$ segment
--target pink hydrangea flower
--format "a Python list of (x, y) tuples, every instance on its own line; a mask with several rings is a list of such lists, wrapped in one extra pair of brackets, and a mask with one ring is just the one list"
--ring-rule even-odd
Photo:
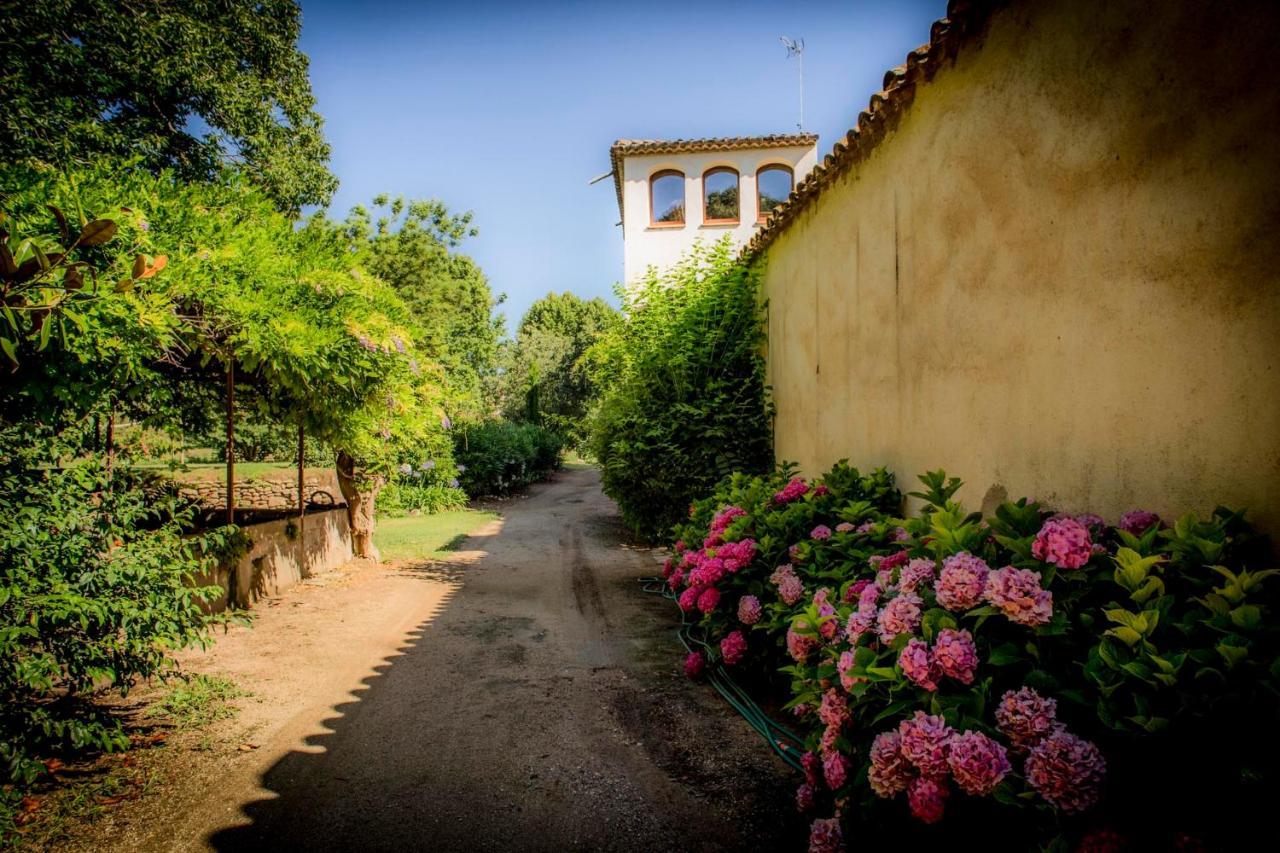
[(824, 759), (837, 751), (837, 746), (841, 733), (839, 727), (827, 726), (820, 737), (819, 750)]
[(824, 484), (819, 484), (814, 490), (814, 496), (819, 497), (824, 496), (830, 494), (830, 489)]
[(855, 531), (855, 526), (849, 522), (839, 522), (834, 530), (838, 533), (847, 533)]
[(762, 616), (762, 607), (758, 597), (751, 595), (745, 595), (740, 599), (737, 613), (739, 621), (746, 625), (753, 625), (759, 622)]
[(857, 639), (866, 633), (872, 630), (875, 624), (875, 615), (858, 611), (851, 613), (846, 625), (846, 633), (850, 643), (856, 643)]
[(902, 754), (923, 776), (939, 777), (948, 772), (947, 758), (948, 744), (954, 732), (941, 716), (928, 715), (918, 709), (911, 718), (902, 721), (899, 726), (900, 748)]
[(938, 579), (935, 583), (935, 589), (938, 605), (953, 611), (965, 611), (978, 605), (982, 600), (987, 578), (990, 570), (985, 561), (966, 552), (960, 552), (945, 559)]
[(790, 576), (795, 576), (794, 567), (790, 564), (782, 564), (777, 567), (769, 577), (769, 581), (775, 585), (780, 585), (784, 579)]
[(906, 529), (902, 527), (896, 527), (893, 532), (891, 537), (893, 541), (898, 542), (906, 541), (910, 539), (910, 535)]
[(686, 658), (684, 665), (684, 672), (687, 677), (691, 679), (696, 679), (701, 676), (705, 668), (705, 659), (701, 652), (690, 652)]
[(891, 798), (906, 790), (915, 773), (914, 768), (901, 753), (901, 735), (896, 731), (887, 731), (877, 735), (873, 741), (870, 751), (870, 767), (868, 771), (868, 780), (873, 791), (882, 798)]
[(789, 628), (786, 638), (787, 651), (794, 660), (801, 663), (805, 662), (818, 646), (818, 642), (815, 638), (802, 634), (797, 633)]
[(812, 811), (814, 807), (815, 793), (813, 786), (807, 783), (803, 783), (797, 788), (795, 797), (797, 810), (802, 813), (807, 813)]
[(1044, 697), (1030, 687), (1024, 687), (1016, 691), (1008, 691), (1001, 698), (994, 712), (997, 728), (1013, 745), (1016, 751), (1025, 751), (1038, 743), (1059, 727), (1056, 717), (1057, 700)]
[(669, 579), (676, 566), (674, 559), (669, 557), (664, 561), (661, 576), (664, 580)]
[(806, 779), (806, 783), (815, 788), (820, 784), (822, 766), (821, 760), (814, 752), (806, 752), (801, 759), (801, 766)]
[(856, 528), (856, 532), (863, 534), (871, 533), (875, 531), (877, 526), (876, 522), (872, 521), (868, 521), (863, 523)]
[(720, 642), (720, 649), (723, 662), (727, 665), (734, 665), (740, 662), (745, 655), (748, 647), (746, 639), (741, 631), (735, 630), (726, 635)]
[(737, 518), (747, 515), (745, 510), (736, 506), (728, 506), (715, 515), (710, 527), (710, 532), (714, 534), (723, 533), (733, 522)]
[(1011, 769), (1005, 747), (981, 732), (967, 731), (952, 737), (948, 750), (948, 766), (957, 785), (962, 791), (975, 796), (987, 796), (1005, 777)]
[(696, 608), (699, 595), (703, 592), (702, 587), (692, 586), (685, 589), (681, 594), (678, 600), (678, 604), (681, 609), (686, 612), (690, 612)]
[(853, 674), (852, 671), (855, 667), (855, 656), (853, 652), (846, 650), (840, 654), (837, 664), (837, 669), (842, 687), (847, 691), (852, 691), (854, 685), (863, 680)]
[(843, 597), (844, 603), (853, 603), (858, 601), (861, 594), (864, 589), (872, 583), (867, 579), (862, 579), (855, 582), (846, 588)]
[(793, 563), (801, 562), (803, 558), (803, 553), (799, 544), (794, 544), (789, 547), (788, 554)]
[(667, 583), (670, 589), (673, 590), (678, 589), (684, 580), (684, 573), (682, 568), (677, 567), (668, 579)]
[(718, 604), (720, 596), (719, 590), (713, 587), (705, 589), (698, 597), (697, 602), (697, 607), (703, 614), (708, 614), (715, 610)]
[(773, 495), (773, 500), (775, 504), (783, 504), (791, 502), (807, 494), (809, 490), (809, 486), (802, 478), (796, 477), (791, 480), (783, 489)]
[(810, 828), (809, 853), (841, 853), (844, 849), (842, 833), (839, 818), (815, 819)]
[(912, 815), (925, 824), (935, 824), (943, 818), (949, 790), (944, 780), (929, 778), (916, 778), (908, 785), (908, 800)]
[(829, 539), (832, 534), (831, 528), (825, 525), (818, 525), (811, 531), (810, 536), (811, 539), (820, 541)]
[(1041, 588), (1039, 572), (1007, 566), (989, 574), (984, 591), (987, 600), (1002, 611), (1007, 618), (1016, 623), (1032, 627), (1045, 624), (1052, 618), (1052, 593)]
[(877, 621), (877, 627), (880, 640), (884, 643), (890, 643), (898, 635), (904, 633), (914, 633), (921, 621), (921, 598), (913, 593), (904, 592), (894, 598), (880, 611)]
[(1048, 736), (1033, 748), (1025, 763), (1025, 775), (1029, 785), (1054, 807), (1068, 814), (1077, 814), (1093, 806), (1099, 798), (1106, 771), (1106, 762), (1097, 746), (1064, 730), (1058, 730)]
[(849, 767), (848, 759), (843, 755), (837, 752), (832, 752), (823, 761), (823, 773), (827, 786), (834, 791), (843, 787), (846, 783)]
[(898, 582), (898, 589), (905, 591), (915, 591), (920, 584), (933, 579), (936, 569), (936, 565), (933, 559), (927, 558), (918, 558), (910, 560), (901, 570)]
[(910, 559), (908, 551), (902, 550), (890, 555), (873, 555), (868, 560), (869, 565), (874, 569), (878, 571), (887, 570), (891, 570), (906, 564)]
[(1147, 531), (1151, 526), (1161, 524), (1161, 519), (1157, 514), (1143, 510), (1131, 510), (1121, 516), (1118, 527), (1132, 535), (1139, 536)]
[(1061, 518), (1051, 518), (1045, 522), (1032, 545), (1032, 553), (1035, 558), (1057, 566), (1063, 569), (1076, 569), (1086, 565), (1092, 554), (1092, 542), (1088, 528), (1069, 516)]
[(681, 540), (677, 540), (675, 544), (675, 548), (677, 552), (683, 552), (686, 547), (685, 543)]
[(932, 653), (932, 658), (941, 673), (966, 685), (972, 683), (978, 662), (977, 652), (972, 636), (968, 630), (943, 629), (938, 634)]
[(878, 583), (872, 583), (865, 585), (859, 594), (858, 601), (858, 612), (869, 617), (876, 617), (878, 610), (879, 598), (883, 590)]
[(800, 579), (794, 574), (784, 578), (779, 585), (778, 590), (780, 598), (788, 605), (793, 605), (801, 599), (804, 595), (803, 585)]
[(938, 689), (937, 679), (940, 673), (933, 659), (928, 646), (923, 640), (913, 638), (901, 650), (898, 661), (899, 665), (907, 679), (919, 687), (931, 692)]
[(850, 718), (850, 713), (846, 699), (834, 689), (829, 689), (823, 695), (818, 714), (821, 721), (827, 726), (840, 727), (847, 723)]

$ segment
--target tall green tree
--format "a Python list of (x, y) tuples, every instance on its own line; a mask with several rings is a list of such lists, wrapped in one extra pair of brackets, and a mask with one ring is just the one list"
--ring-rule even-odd
[(180, 178), (208, 180), (228, 164), (236, 166), (267, 192), (279, 209), (296, 212), (307, 204), (326, 204), (338, 184), (327, 168), (329, 152), (308, 79), (308, 59), (297, 47), (302, 12), (292, 0), (0, 0), (0, 162), (31, 160), (60, 164), (97, 155), (140, 156), (148, 168), (172, 168)]
[(372, 211), (362, 206), (354, 207), (344, 225), (367, 271), (389, 284), (407, 305), (416, 322), (418, 345), (424, 353), (444, 368), (452, 416), (459, 419), (476, 419), (484, 415), (481, 388), (497, 367), (499, 342), (504, 332), (504, 319), (493, 311), (505, 298), (494, 295), (478, 264), (456, 250), (465, 238), (476, 235), (471, 213), (454, 214), (439, 200), (407, 200), (380, 195), (373, 199)]
[(570, 445), (579, 445), (585, 438), (585, 420), (598, 391), (597, 383), (584, 362), (584, 355), (599, 338), (619, 322), (619, 313), (601, 298), (586, 300), (567, 292), (562, 294), (551, 293), (532, 304), (518, 326), (511, 380), (517, 391), (508, 403), (510, 417), (537, 419), (561, 434)]

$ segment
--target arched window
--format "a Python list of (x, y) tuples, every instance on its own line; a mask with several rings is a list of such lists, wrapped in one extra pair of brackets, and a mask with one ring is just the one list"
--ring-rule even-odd
[(683, 225), (685, 221), (685, 175), (677, 170), (663, 170), (652, 175), (650, 181), (651, 224), (662, 226)]
[(738, 223), (739, 219), (739, 176), (737, 171), (729, 167), (717, 167), (707, 171), (703, 176), (704, 222), (710, 224)]
[(758, 220), (762, 221), (768, 218), (774, 208), (786, 201), (793, 188), (793, 170), (787, 166), (778, 164), (762, 167), (757, 172), (757, 202)]

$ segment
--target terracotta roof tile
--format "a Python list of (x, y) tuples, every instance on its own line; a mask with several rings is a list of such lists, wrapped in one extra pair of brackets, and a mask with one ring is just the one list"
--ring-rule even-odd
[(994, 8), (1002, 5), (1001, 0), (949, 0), (947, 17), (932, 24), (929, 42), (908, 53), (905, 63), (886, 72), (882, 90), (871, 96), (868, 109), (859, 113), (856, 126), (834, 145), (832, 151), (796, 187), (785, 202), (774, 209), (767, 222), (743, 250), (743, 257), (748, 259), (763, 251), (835, 180), (866, 158), (914, 99), (917, 85), (931, 81), (940, 68), (953, 61), (962, 44), (981, 31)]
[(610, 148), (611, 164), (620, 216), (624, 216), (623, 208), (622, 159), (629, 155), (676, 154), (727, 151), (756, 148), (772, 148), (816, 145), (818, 134), (799, 133), (698, 139), (656, 140), (641, 140), (619, 139)]

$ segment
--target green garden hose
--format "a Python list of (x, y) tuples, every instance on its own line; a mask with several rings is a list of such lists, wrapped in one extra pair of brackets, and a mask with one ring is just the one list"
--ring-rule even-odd
[[(729, 703), (787, 764), (797, 770), (802, 770), (800, 758), (805, 751), (803, 742), (797, 735), (768, 716), (764, 711), (734, 679), (723, 665), (718, 662), (707, 666), (707, 681)], [(688, 621), (686, 612), (680, 608), (681, 625), (676, 634), (688, 652), (710, 650), (714, 647), (707, 642), (696, 626)], [(641, 589), (645, 592), (659, 594), (672, 601), (676, 600), (675, 594), (669, 590), (665, 581), (659, 577), (640, 578)]]

